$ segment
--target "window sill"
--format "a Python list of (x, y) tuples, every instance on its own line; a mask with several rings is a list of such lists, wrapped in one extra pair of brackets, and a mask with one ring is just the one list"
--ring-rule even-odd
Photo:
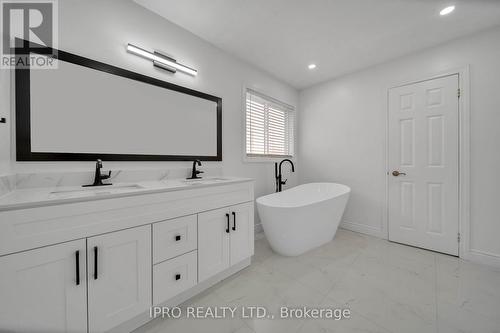
[(281, 161), (284, 159), (289, 159), (295, 162), (295, 156), (279, 156), (275, 157), (257, 156), (249, 156), (245, 155), (243, 158), (243, 162), (246, 163), (276, 163)]

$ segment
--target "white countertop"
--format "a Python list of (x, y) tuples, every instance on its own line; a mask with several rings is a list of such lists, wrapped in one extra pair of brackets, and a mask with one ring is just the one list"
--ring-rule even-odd
[(155, 181), (149, 181), (129, 183), (115, 183), (111, 186), (90, 187), (72, 186), (63, 186), (39, 188), (16, 189), (0, 197), (0, 211), (14, 210), (53, 205), (106, 199), (147, 194), (191, 189), (253, 181), (254, 179), (233, 177), (208, 177), (197, 180), (175, 179), (170, 179)]

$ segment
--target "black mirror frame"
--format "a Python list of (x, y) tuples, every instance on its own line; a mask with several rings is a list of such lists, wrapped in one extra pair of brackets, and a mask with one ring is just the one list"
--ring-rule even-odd
[[(17, 65), (15, 69), (16, 146), (16, 161), (93, 161), (99, 159), (110, 161), (190, 161), (198, 159), (204, 161), (222, 161), (222, 98), (211, 95), (164, 81), (148, 76), (127, 70), (111, 65), (63, 51), (50, 48), (42, 48), (39, 52), (34, 48), (30, 48), (30, 53), (43, 54), (57, 54), (57, 59), (85, 67), (149, 84), (215, 102), (217, 103), (217, 156), (161, 155), (133, 154), (85, 153), (36, 152), (31, 152), (30, 85), (30, 69)], [(25, 49), (16, 49), (16, 57), (27, 54)], [(29, 45), (37, 45), (31, 41)]]

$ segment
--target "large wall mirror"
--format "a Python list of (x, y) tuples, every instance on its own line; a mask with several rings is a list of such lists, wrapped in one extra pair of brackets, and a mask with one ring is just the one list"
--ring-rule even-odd
[(16, 68), (16, 139), (17, 161), (82, 161), (100, 158), (111, 161), (177, 161), (197, 159), (212, 161), (222, 161), (222, 102), (221, 98), (183, 87), (93, 60), (58, 50), (57, 69), (36, 69)]

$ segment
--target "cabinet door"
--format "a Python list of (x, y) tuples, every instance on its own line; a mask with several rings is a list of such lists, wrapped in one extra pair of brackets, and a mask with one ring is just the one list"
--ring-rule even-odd
[(230, 264), (233, 265), (239, 263), (239, 262), (252, 256), (254, 252), (254, 208), (253, 203), (245, 203), (243, 204), (237, 205), (230, 207), (231, 218), (230, 243)]
[(77, 240), (70, 242), (5, 256), (0, 258), (0, 332), (87, 332), (87, 311), (85, 269), (85, 240)]
[(229, 235), (228, 225), (230, 217), (228, 210), (224, 208), (198, 214), (198, 278), (200, 282), (228, 268), (230, 264), (229, 251)]
[(104, 332), (149, 310), (152, 303), (151, 274), (152, 269), (151, 256), (151, 226), (149, 225), (92, 237), (87, 240), (88, 262), (88, 300), (89, 332)]

